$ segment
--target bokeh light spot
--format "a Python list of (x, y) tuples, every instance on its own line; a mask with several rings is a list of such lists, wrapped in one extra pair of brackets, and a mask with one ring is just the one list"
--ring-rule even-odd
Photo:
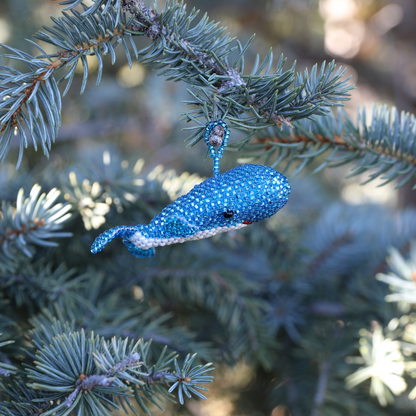
[(0, 18), (0, 43), (4, 43), (5, 42), (9, 39), (10, 33), (10, 27), (8, 23), (7, 23), (5, 19)]
[(127, 64), (120, 68), (117, 74), (117, 81), (121, 86), (126, 88), (130, 88), (138, 86), (143, 83), (145, 76), (145, 70), (142, 64), (137, 63), (133, 63), (131, 69)]
[(322, 16), (326, 19), (334, 19), (341, 20), (353, 18), (357, 11), (357, 6), (354, 0), (321, 0), (319, 6), (320, 12)]
[(346, 58), (352, 58), (358, 53), (365, 34), (365, 26), (363, 22), (355, 20), (350, 20), (341, 22), (332, 21), (328, 21), (325, 26), (326, 33), (325, 34), (325, 48), (328, 53)]
[(380, 10), (371, 18), (371, 22), (375, 28), (378, 34), (381, 35), (387, 32), (394, 27), (401, 23), (403, 19), (404, 15), (404, 10), (400, 5), (396, 4), (388, 4)]

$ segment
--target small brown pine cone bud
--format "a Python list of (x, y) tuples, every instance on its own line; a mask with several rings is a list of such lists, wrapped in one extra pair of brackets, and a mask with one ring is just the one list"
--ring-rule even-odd
[(223, 136), (224, 134), (224, 130), (222, 126), (218, 125), (214, 127), (213, 132), (215, 135), (219, 136)]
[(222, 144), (223, 140), (223, 138), (214, 134), (213, 134), (209, 137), (209, 141), (210, 145), (215, 146), (220, 146)]

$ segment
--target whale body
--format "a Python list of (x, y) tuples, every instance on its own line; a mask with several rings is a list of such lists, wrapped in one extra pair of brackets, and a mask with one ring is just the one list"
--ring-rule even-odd
[(207, 179), (179, 198), (156, 215), (148, 225), (126, 226), (119, 226), (106, 231), (95, 240), (91, 248), (91, 253), (96, 253), (104, 249), (107, 244), (114, 238), (122, 238), (130, 253), (136, 257), (143, 258), (155, 256), (155, 247), (212, 237), (217, 234), (241, 228), (253, 223), (270, 217), (276, 213), (287, 203), (291, 188), (286, 177), (268, 166), (247, 164), (239, 166), (224, 173)]

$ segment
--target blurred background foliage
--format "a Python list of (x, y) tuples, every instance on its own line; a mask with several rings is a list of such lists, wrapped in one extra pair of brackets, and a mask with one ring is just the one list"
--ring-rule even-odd
[[(166, 81), (137, 62), (130, 71), (122, 55), (113, 66), (106, 64), (101, 85), (96, 89), (91, 81), (82, 97), (78, 93), (82, 80), (82, 67), (63, 103), (63, 125), (49, 161), (29, 148), (18, 173), (8, 161), (0, 166), (0, 200), (15, 201), (18, 190), (23, 187), (27, 195), (36, 182), (48, 190), (58, 186), (65, 200), (74, 205), (75, 219), (63, 229), (76, 233), (74, 238), (63, 240), (54, 255), (94, 283), (95, 294), (86, 294), (85, 284), (77, 285), (77, 295), (87, 297), (97, 308), (96, 313), (83, 311), (74, 299), (73, 310), (59, 308), (60, 294), (46, 291), (51, 280), (56, 281), (52, 272), (41, 275), (33, 264), (20, 277), (21, 288), (0, 276), (0, 340), (18, 339), (27, 328), (51, 321), (53, 315), (108, 337), (114, 335), (150, 338), (179, 352), (198, 352), (201, 359), (218, 363), (206, 402), (188, 401), (185, 408), (169, 408), (168, 412), (202, 416), (413, 415), (416, 407), (414, 388), (416, 340), (415, 296), (409, 296), (415, 281), (415, 258), (405, 267), (416, 231), (414, 181), (397, 191), (394, 182), (379, 188), (379, 180), (360, 187), (367, 175), (346, 179), (347, 166), (311, 174), (319, 159), (292, 181), (293, 192), (286, 208), (276, 216), (241, 233), (230, 233), (210, 240), (159, 249), (155, 259), (137, 261), (118, 244), (104, 260), (90, 257), (88, 246), (103, 227), (146, 222), (165, 205), (211, 173), (211, 160), (203, 161), (207, 150), (202, 143), (186, 149), (184, 123), (177, 120), (187, 98), (186, 85)], [(345, 108), (354, 119), (357, 105), (371, 110), (374, 103), (390, 105), (414, 113), (416, 105), (416, 2), (408, 0), (188, 0), (188, 8), (196, 7), (221, 23), (244, 43), (254, 33), (258, 34), (245, 59), (250, 68), (257, 52), (264, 57), (271, 45), (277, 56), (282, 52), (300, 70), (327, 59), (346, 66), (356, 88)], [(1, 0), (0, 5), (0, 41), (28, 51), (31, 45), (24, 41), (63, 10), (59, 3), (45, 0)], [(222, 171), (237, 165), (238, 153), (226, 153), (221, 166)], [(2, 349), (5, 364), (11, 365), (17, 356), (7, 344)], [(240, 345), (252, 327), (252, 345)], [(60, 287), (71, 293), (66, 284), (61, 272)], [(42, 262), (52, 261), (51, 254), (42, 253)], [(242, 307), (233, 315), (231, 309), (235, 302)], [(385, 261), (390, 245), (397, 249)], [(138, 38), (137, 44), (145, 46), (148, 39)], [(240, 133), (233, 131), (231, 141), (238, 140)], [(99, 314), (105, 309), (113, 310), (107, 317)], [(123, 274), (122, 285), (113, 278)], [(94, 72), (95, 60), (91, 60), (90, 73)], [(118, 303), (125, 298), (129, 308)], [(150, 325), (158, 317), (156, 329)], [(32, 319), (26, 327), (20, 323)]]

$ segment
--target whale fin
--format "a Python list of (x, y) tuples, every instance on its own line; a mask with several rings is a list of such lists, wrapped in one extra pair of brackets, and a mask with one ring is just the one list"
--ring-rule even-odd
[(185, 219), (181, 217), (176, 216), (172, 216), (165, 219), (164, 229), (166, 233), (169, 237), (187, 237), (192, 235), (199, 231), (199, 228), (191, 224)]
[(126, 246), (131, 254), (136, 257), (139, 258), (144, 258), (153, 257), (155, 254), (155, 249), (152, 247), (148, 249), (141, 249), (133, 244), (128, 238), (123, 238), (123, 242)]
[(118, 226), (108, 230), (98, 236), (95, 240), (91, 248), (91, 252), (94, 254), (99, 252), (103, 250), (109, 242), (110, 242), (115, 238), (127, 238), (137, 232), (138, 228), (135, 226)]

